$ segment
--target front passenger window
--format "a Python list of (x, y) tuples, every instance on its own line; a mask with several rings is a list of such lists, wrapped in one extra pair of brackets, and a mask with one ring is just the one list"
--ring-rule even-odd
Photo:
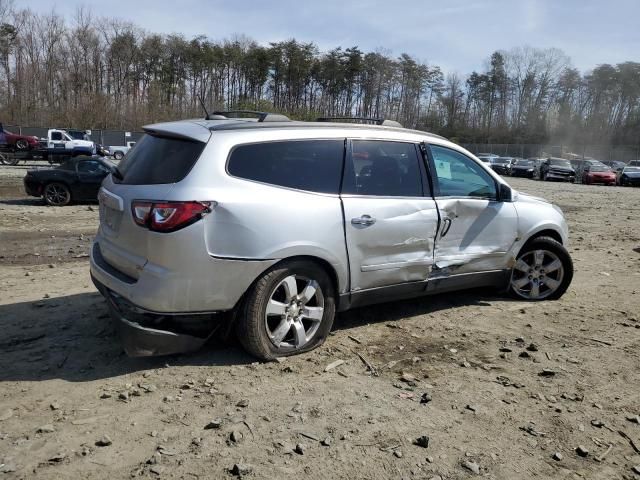
[(435, 196), (448, 197), (476, 197), (488, 199), (496, 199), (496, 185), (493, 177), (474, 161), (468, 157), (454, 150), (433, 145), (429, 147), (432, 153), (438, 190)]

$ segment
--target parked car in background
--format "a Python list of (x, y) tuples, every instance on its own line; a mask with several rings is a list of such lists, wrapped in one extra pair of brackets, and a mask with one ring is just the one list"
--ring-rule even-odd
[(484, 163), (491, 163), (491, 159), (499, 158), (499, 155), (492, 154), (488, 153), (481, 153), (476, 156)]
[(336, 312), (373, 303), (495, 284), (523, 300), (535, 301), (560, 298), (570, 284), (574, 269), (567, 249), (568, 226), (559, 207), (511, 189), (501, 177), (463, 148), (439, 136), (400, 128), (395, 121), (377, 126), (291, 121), (280, 115), (258, 113), (259, 119), (224, 118), (163, 123), (145, 127), (147, 133), (104, 182), (100, 192), (100, 226), (91, 251), (91, 276), (105, 298), (129, 354), (143, 356), (197, 349), (207, 341), (226, 318), (234, 318), (238, 339), (253, 356), (266, 360), (308, 351), (321, 345), (329, 334)]
[(128, 153), (130, 149), (134, 147), (136, 143), (135, 141), (129, 141), (123, 146), (108, 146), (108, 150), (111, 156), (112, 156), (117, 160), (121, 159)]
[(627, 165), (629, 166), (640, 167), (640, 160), (630, 160)]
[(0, 148), (11, 150), (24, 151), (34, 149), (39, 147), (39, 139), (34, 136), (16, 134), (5, 130), (2, 124), (0, 122)]
[(510, 174), (512, 177), (516, 177), (533, 178), (535, 169), (535, 165), (533, 160), (518, 159), (511, 167)]
[(539, 170), (539, 180), (546, 181), (556, 180), (561, 181), (574, 182), (576, 177), (576, 173), (569, 160), (551, 157), (541, 163)]
[(617, 184), (621, 186), (640, 186), (640, 164), (637, 166), (627, 166), (617, 174)]
[(614, 172), (618, 172), (622, 170), (627, 165), (625, 162), (619, 161), (603, 161), (602, 163), (605, 165), (609, 166)]
[(589, 164), (584, 167), (581, 179), (583, 184), (595, 184), (616, 185), (616, 175), (609, 166), (602, 164)]
[(46, 203), (52, 206), (63, 206), (76, 201), (96, 201), (98, 192), (103, 179), (115, 169), (115, 165), (103, 158), (98, 157), (76, 156), (66, 161), (57, 167), (48, 169), (29, 170), (24, 177), (24, 185), (26, 193), (31, 196), (42, 197)]
[(493, 170), (502, 175), (509, 175), (511, 168), (511, 157), (500, 157), (496, 158), (491, 158), (490, 165)]

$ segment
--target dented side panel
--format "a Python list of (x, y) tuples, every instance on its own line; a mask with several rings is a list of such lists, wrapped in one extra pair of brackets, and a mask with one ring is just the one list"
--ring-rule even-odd
[(456, 274), (509, 268), (513, 255), (511, 251), (518, 238), (518, 216), (513, 203), (471, 198), (437, 198), (436, 201), (442, 217), (442, 221), (435, 244), (435, 265), (440, 271), (438, 276), (445, 274)]
[[(352, 291), (409, 282), (424, 280), (428, 277), (433, 263), (434, 241), (438, 224), (438, 211), (433, 199), (419, 199), (356, 197), (344, 196), (345, 231), (349, 257)], [(375, 222), (369, 225), (358, 224), (356, 220), (368, 215)], [(355, 225), (351, 219), (356, 219)]]

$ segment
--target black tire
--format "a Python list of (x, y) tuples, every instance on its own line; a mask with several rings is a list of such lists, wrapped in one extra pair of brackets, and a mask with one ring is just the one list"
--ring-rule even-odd
[(27, 141), (23, 139), (18, 139), (15, 144), (15, 148), (18, 150), (23, 151), (28, 149), (29, 145)]
[(121, 160), (124, 156), (123, 152), (119, 151), (115, 151), (113, 155), (116, 160)]
[(517, 292), (512, 282), (514, 278), (515, 268), (512, 273), (509, 285), (509, 291), (511, 295), (520, 300), (538, 301), (545, 300), (557, 300), (566, 292), (572, 281), (574, 271), (573, 264), (570, 254), (562, 244), (550, 237), (537, 237), (527, 243), (518, 254), (516, 261), (536, 250), (546, 250), (556, 255), (562, 264), (563, 272), (563, 276), (559, 286), (549, 295), (542, 298), (525, 298)]
[[(313, 262), (297, 260), (290, 260), (278, 264), (265, 272), (250, 288), (241, 304), (236, 325), (236, 331), (238, 339), (245, 349), (252, 355), (262, 360), (268, 361), (280, 357), (293, 355), (309, 351), (323, 344), (329, 334), (332, 327), (335, 315), (335, 291), (332, 281), (323, 268)], [(266, 314), (267, 304), (276, 290), (283, 280), (293, 275), (303, 277), (307, 279), (316, 281), (322, 293), (324, 304), (324, 312), (315, 333), (302, 348), (291, 347), (287, 348), (277, 347), (271, 340), (267, 332)]]
[(71, 192), (68, 186), (62, 183), (56, 182), (52, 182), (47, 184), (46, 184), (43, 190), (43, 197), (46, 203), (51, 206), (65, 206), (71, 203), (72, 197)]

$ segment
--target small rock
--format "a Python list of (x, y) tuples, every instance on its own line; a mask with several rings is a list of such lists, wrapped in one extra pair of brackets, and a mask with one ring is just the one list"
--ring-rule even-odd
[(575, 450), (578, 455), (582, 457), (587, 457), (589, 454), (589, 452), (587, 448), (581, 445), (579, 445)]
[(174, 397), (169, 395), (168, 395), (164, 397), (163, 400), (165, 403), (169, 403), (174, 401)]
[(432, 399), (431, 395), (427, 392), (423, 393), (420, 399), (420, 403), (422, 404), (426, 404), (432, 401)]
[(4, 463), (0, 464), (0, 473), (11, 473), (16, 471), (17, 469), (15, 464), (11, 463)]
[(207, 425), (205, 425), (204, 429), (208, 430), (209, 429), (218, 429), (221, 427), (222, 423), (222, 419), (218, 418), (211, 420)]
[(107, 392), (102, 392), (99, 398), (102, 399), (107, 399), (112, 397), (112, 395), (111, 394)]
[(538, 350), (537, 344), (531, 343), (527, 348), (528, 351), (533, 352), (537, 352)]
[(55, 431), (55, 430), (54, 426), (50, 424), (46, 424), (37, 428), (36, 432), (39, 433), (51, 433)]
[(236, 406), (242, 408), (246, 408), (249, 404), (249, 400), (247, 399), (242, 399), (236, 403)]
[(640, 464), (638, 465), (634, 465), (636, 466), (632, 467), (632, 471), (637, 474), (640, 475)]
[(591, 425), (597, 428), (601, 428), (604, 426), (604, 422), (601, 422), (603, 421), (597, 419), (593, 419), (591, 422)]
[(345, 363), (345, 361), (340, 359), (333, 362), (332, 362), (325, 367), (324, 372), (327, 372)]
[(95, 445), (99, 447), (104, 447), (112, 445), (112, 441), (108, 435), (105, 435), (95, 442)]
[(159, 476), (165, 471), (164, 467), (158, 465), (154, 465), (148, 470), (152, 473)]
[(332, 440), (330, 436), (329, 436), (325, 438), (320, 442), (322, 446), (327, 446), (327, 447), (331, 445)]
[(516, 337), (515, 340), (515, 342), (520, 343), (525, 343), (525, 339), (522, 337)]
[(295, 445), (294, 452), (300, 455), (304, 455), (305, 445), (299, 443)]
[(251, 465), (245, 464), (235, 463), (233, 467), (229, 470), (232, 475), (239, 476), (249, 475), (253, 471), (253, 467)]
[(49, 458), (48, 459), (49, 462), (54, 463), (59, 463), (63, 461), (67, 458), (67, 455), (63, 453), (58, 453)]
[(465, 408), (475, 413), (478, 411), (479, 407), (475, 405), (473, 405), (468, 404)]
[(26, 273), (25, 271), (25, 276), (31, 276), (33, 275), (31, 271), (27, 271)]
[(557, 461), (561, 461), (563, 459), (563, 455), (559, 452), (555, 452), (552, 456), (553, 459)]
[(461, 362), (460, 366), (466, 368), (471, 368), (472, 365), (467, 361), (462, 361), (464, 362)]
[(129, 399), (129, 395), (128, 392), (120, 392), (118, 395), (118, 399), (123, 401), (127, 401)]
[(159, 451), (158, 453), (157, 450), (146, 462), (147, 464), (152, 465), (156, 465), (162, 462), (162, 456)]
[(430, 464), (434, 462), (434, 461), (433, 457), (429, 456), (428, 455), (425, 459), (427, 463), (431, 463)]
[(513, 350), (507, 347), (502, 347), (498, 350), (501, 352), (506, 353), (511, 353), (512, 351)]
[(422, 435), (414, 440), (413, 444), (423, 448), (428, 448), (430, 439), (428, 435)]
[(545, 377), (551, 377), (556, 375), (556, 373), (554, 370), (545, 368), (537, 375)]
[(522, 351), (519, 355), (520, 358), (531, 358), (531, 355), (526, 351)]
[(243, 433), (237, 430), (233, 430), (230, 435), (229, 438), (230, 441), (234, 443), (238, 443), (242, 441), (243, 437)]
[(59, 410), (61, 408), (60, 404), (56, 401), (55, 401), (50, 404), (50, 409), (56, 411), (54, 410)]
[(402, 458), (403, 456), (402, 451), (400, 450), (394, 450), (394, 453), (393, 451), (394, 456), (398, 458)]
[(466, 460), (461, 463), (462, 466), (476, 475), (480, 475), (480, 469), (479, 465), (475, 462), (474, 462)]
[(638, 415), (633, 415), (625, 417), (627, 420), (633, 423), (640, 424), (640, 416)]

